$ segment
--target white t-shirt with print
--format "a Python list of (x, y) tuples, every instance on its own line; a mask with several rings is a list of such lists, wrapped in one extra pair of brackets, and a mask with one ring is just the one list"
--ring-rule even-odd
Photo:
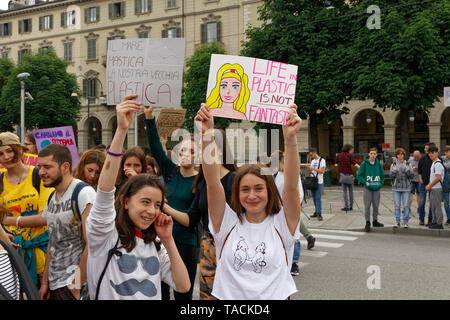
[[(129, 253), (118, 243), (118, 249), (121, 253), (120, 257), (114, 254), (110, 261), (102, 281), (99, 293), (98, 300), (161, 300), (161, 280), (176, 290), (172, 276), (170, 259), (166, 250), (162, 244), (158, 252), (154, 243), (145, 244), (142, 238), (136, 237), (136, 247)], [(88, 286), (91, 298), (94, 299), (97, 288), (98, 281), (107, 261), (108, 251), (114, 247), (118, 238), (118, 234), (115, 224), (116, 212), (114, 208), (114, 198), (115, 190), (108, 192), (104, 192), (98, 189), (95, 203), (86, 222), (86, 233), (88, 241), (89, 251), (87, 264)]]
[[(326, 167), (326, 161), (324, 158), (320, 158), (318, 159), (313, 159), (311, 162), (311, 166), (319, 170), (325, 167)], [(318, 172), (314, 171), (311, 174), (318, 177), (318, 184), (323, 184), (323, 174), (319, 174)], [(319, 161), (320, 159), (320, 163), (319, 165)]]
[(226, 204), (224, 215), (219, 233), (216, 233), (210, 218), (209, 228), (213, 235), (216, 243), (217, 266), (212, 295), (221, 300), (284, 300), (297, 291), (295, 283), (290, 273), (290, 265), (286, 260), (291, 260), (286, 256), (292, 253), (295, 239), (299, 237), (299, 225), (297, 225), (294, 237), (290, 234), (283, 209), (278, 214), (267, 216), (262, 223), (251, 223), (242, 215), (243, 223), (240, 222), (235, 212)]
[[(79, 265), (84, 248), (84, 244), (78, 232), (78, 221), (76, 221), (72, 209), (71, 199), (75, 186), (82, 180), (74, 179), (58, 202), (54, 194), (41, 215), (47, 220), (49, 239), (49, 247), (51, 258), (48, 271), (49, 287), (51, 291), (71, 285)], [(81, 215), (88, 204), (94, 204), (96, 191), (90, 186), (86, 186), (80, 192), (78, 196), (78, 205)]]

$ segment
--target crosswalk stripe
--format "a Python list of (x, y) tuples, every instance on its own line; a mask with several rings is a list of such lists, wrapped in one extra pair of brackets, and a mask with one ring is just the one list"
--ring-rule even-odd
[(320, 229), (315, 229), (309, 228), (308, 230), (311, 232), (327, 233), (346, 234), (346, 235), (361, 236), (366, 235), (366, 233), (362, 232), (351, 231), (341, 230)]
[(314, 251), (306, 250), (302, 250), (301, 252), (301, 256), (305, 256), (319, 258), (326, 256), (328, 253), (329, 252), (319, 251)]
[(317, 238), (327, 239), (334, 240), (355, 241), (354, 240), (358, 239), (357, 237), (343, 236), (334, 235), (324, 234), (314, 234), (314, 237)]
[[(322, 247), (335, 248), (339, 248), (343, 246), (345, 244), (341, 243), (325, 242), (316, 241), (315, 243), (315, 247)], [(300, 240), (300, 242), (301, 244), (306, 246), (307, 245), (307, 241), (305, 240)]]

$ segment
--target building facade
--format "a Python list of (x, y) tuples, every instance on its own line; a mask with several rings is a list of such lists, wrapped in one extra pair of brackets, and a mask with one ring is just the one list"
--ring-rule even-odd
[[(257, 8), (263, 2), (259, 0), (60, 0), (49, 1), (28, 0), (10, 1), (10, 10), (0, 12), (0, 55), (16, 62), (20, 61), (25, 53), (52, 48), (56, 51), (57, 55), (69, 63), (68, 72), (76, 75), (79, 85), (83, 92), (81, 118), (77, 124), (78, 147), (80, 152), (100, 143), (109, 145), (116, 127), (115, 107), (104, 104), (105, 90), (107, 43), (113, 39), (182, 37), (186, 39), (186, 60), (194, 53), (196, 47), (205, 43), (217, 41), (227, 54), (239, 55), (247, 26), (259, 26)], [(354, 145), (356, 152), (366, 153), (368, 148), (386, 143), (391, 151), (399, 144), (398, 115), (393, 111), (382, 112), (372, 108), (371, 101), (350, 101), (347, 106), (351, 113), (342, 116), (340, 120), (327, 124), (320, 124), (317, 133), (319, 137), (319, 153), (330, 160), (346, 142)], [(413, 143), (419, 144), (430, 140), (437, 142), (442, 146), (450, 143), (450, 126), (448, 114), (441, 100), (430, 115), (416, 114), (410, 126)], [(143, 114), (138, 114), (138, 129), (131, 127), (126, 141), (129, 146), (135, 145), (135, 131), (139, 145), (146, 146), (146, 141), (143, 122)], [(308, 119), (297, 136), (301, 151), (308, 151), (309, 145)], [(233, 123), (232, 128), (252, 129), (253, 124), (245, 121), (241, 124)], [(247, 148), (251, 149), (258, 148), (251, 144)]]

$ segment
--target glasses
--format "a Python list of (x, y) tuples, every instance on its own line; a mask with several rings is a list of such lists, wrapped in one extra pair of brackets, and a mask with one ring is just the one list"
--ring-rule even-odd
[(120, 257), (118, 258), (117, 262), (120, 271), (126, 274), (130, 274), (136, 270), (138, 266), (138, 261), (140, 261), (143, 269), (150, 275), (154, 275), (158, 273), (160, 268), (160, 264), (158, 259), (155, 255), (147, 258), (139, 258), (133, 255), (126, 254), (122, 253)]

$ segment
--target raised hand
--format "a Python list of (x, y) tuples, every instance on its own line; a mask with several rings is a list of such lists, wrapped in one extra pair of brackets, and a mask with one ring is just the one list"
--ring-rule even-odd
[(147, 106), (149, 107), (144, 107), (144, 114), (146, 119), (153, 119), (154, 117), (154, 112), (153, 114), (154, 107), (152, 106)]
[(301, 119), (298, 115), (297, 112), (297, 105), (294, 104), (290, 106), (291, 110), (291, 112), (289, 116), (288, 115), (288, 120), (286, 125), (282, 126), (283, 134), (285, 139), (290, 138), (290, 139), (295, 138), (297, 132), (300, 128), (302, 120)]
[(200, 108), (197, 113), (197, 114), (194, 119), (195, 123), (195, 125), (200, 132), (204, 133), (209, 130), (214, 128), (214, 122), (213, 117), (210, 112), (210, 110), (206, 104), (202, 103)]
[(134, 118), (134, 113), (140, 111), (142, 108), (142, 104), (134, 100), (137, 96), (136, 94), (132, 94), (125, 97), (121, 103), (116, 106), (117, 120), (117, 124), (118, 128), (127, 130), (131, 125)]

